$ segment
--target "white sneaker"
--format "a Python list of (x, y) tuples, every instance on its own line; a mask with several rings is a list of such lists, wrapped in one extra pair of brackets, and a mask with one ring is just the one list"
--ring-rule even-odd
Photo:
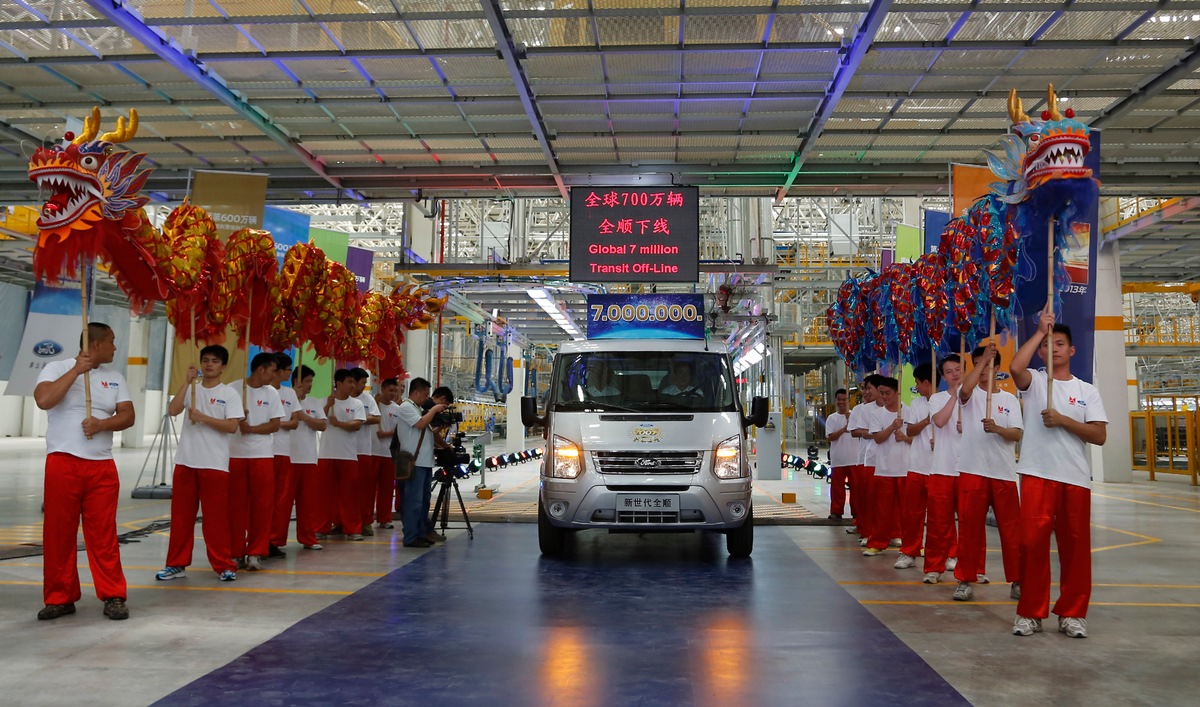
[(899, 570), (911, 568), (915, 566), (915, 562), (914, 558), (902, 553), (901, 553), (893, 566), (895, 569)]
[(166, 581), (183, 578), (186, 576), (185, 571), (185, 567), (179, 566), (167, 566), (155, 574), (157, 581)]
[(941, 573), (935, 572), (929, 572), (924, 575), (923, 583), (930, 584), (936, 584), (940, 581)]
[(1087, 628), (1085, 619), (1072, 617), (1059, 617), (1059, 631), (1072, 638), (1087, 638)]
[(848, 534), (857, 534), (858, 531), (856, 526), (847, 526), (845, 529), (845, 533)]
[(1010, 588), (1010, 599), (1015, 600), (1020, 600), (1021, 596), (1021, 587), (1019, 582), (1012, 582)]
[(308, 550), (322, 550), (323, 546), (319, 543), (314, 543), (310, 545), (304, 545), (303, 547)]
[(977, 583), (986, 585), (990, 583), (990, 579), (984, 574), (979, 574), (976, 579)]
[(260, 556), (248, 556), (246, 562), (246, 569), (250, 571), (260, 571), (262, 568)]
[(863, 552), (863, 556), (870, 557), (878, 556), (885, 554), (885, 550), (871, 547), (867, 547)]
[(966, 582), (960, 581), (952, 597), (956, 601), (968, 601), (972, 599), (973, 595), (973, 590), (970, 583)]
[(1012, 631), (1013, 635), (1024, 636), (1029, 636), (1035, 633), (1042, 632), (1042, 621), (1038, 619), (1027, 618), (1018, 615), (1015, 620)]
[(957, 563), (957, 558), (952, 557), (947, 559), (945, 566), (946, 571), (953, 572), (956, 567)]
[(866, 538), (861, 538), (860, 537), (859, 542), (860, 547), (865, 547), (868, 543), (868, 539)]
[(892, 547), (900, 547), (904, 544), (901, 538), (891, 538), (889, 544)]

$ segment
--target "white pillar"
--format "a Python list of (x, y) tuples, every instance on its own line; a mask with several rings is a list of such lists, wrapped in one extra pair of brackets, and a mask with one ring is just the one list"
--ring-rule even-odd
[[(506, 444), (505, 448), (507, 452), (523, 451), (525, 447), (525, 430), (521, 419), (520, 402), (525, 386), (525, 373), (522, 348), (509, 344), (507, 355), (513, 357), (513, 389), (506, 397)], [(501, 376), (497, 372), (497, 379)]]
[[(136, 402), (144, 402), (146, 398), (146, 387), (148, 371), (148, 359), (150, 340), (150, 330), (149, 321), (142, 317), (132, 317), (129, 324), (127, 365), (125, 374), (130, 399)], [(148, 418), (144, 404), (142, 410), (135, 410), (135, 422), (130, 428), (124, 431), (121, 437), (121, 446), (125, 448), (141, 448), (145, 446), (144, 437), (147, 431), (156, 429), (158, 420)]]
[[(407, 331), (404, 347), (404, 366), (410, 377), (422, 377), (434, 382), (434, 362), (436, 355), (433, 348), (437, 343), (432, 335), (433, 329)], [(426, 217), (413, 203), (406, 206), (406, 222), (408, 246), (414, 253), (430, 262), (436, 261), (436, 228), (437, 220)], [(436, 327), (436, 321), (429, 326)], [(407, 393), (407, 384), (403, 388)]]
[(1127, 400), (1130, 411), (1136, 411), (1141, 409), (1141, 401), (1139, 391), (1139, 384), (1137, 370), (1137, 357), (1133, 356), (1126, 356)]
[(1129, 414), (1127, 358), (1124, 354), (1123, 308), (1122, 303), (1119, 253), (1114, 245), (1100, 250), (1096, 266), (1096, 294), (1095, 311), (1097, 322), (1094, 345), (1094, 382), (1099, 391), (1108, 419), (1106, 444), (1093, 457), (1093, 478), (1098, 481), (1111, 482), (1132, 482)]

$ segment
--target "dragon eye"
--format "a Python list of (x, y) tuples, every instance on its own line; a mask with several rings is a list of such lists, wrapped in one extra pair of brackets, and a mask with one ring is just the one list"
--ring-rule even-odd
[(99, 159), (93, 155), (85, 155), (81, 157), (79, 162), (81, 167), (90, 170), (95, 170), (99, 165)]
[(1038, 134), (1034, 134), (1029, 137), (1030, 142), (1037, 142), (1040, 140), (1041, 136)]

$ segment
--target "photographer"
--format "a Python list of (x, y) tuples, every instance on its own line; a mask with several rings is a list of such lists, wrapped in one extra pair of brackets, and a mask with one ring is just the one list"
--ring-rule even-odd
[[(449, 440), (462, 416), (451, 411), (454, 400), (453, 392), (447, 386), (441, 386), (433, 390), (430, 397), (434, 406), (442, 406), (442, 411), (436, 414), (432, 421), (435, 462), (436, 466), (447, 467), (446, 460), (454, 460), (454, 446)], [(445, 537), (433, 530), (433, 524), (429, 521), (424, 539), (431, 541), (444, 541)], [(432, 483), (426, 493), (425, 510), (428, 512)]]
[(400, 413), (396, 431), (400, 449), (414, 454), (416, 460), (412, 475), (404, 484), (404, 495), (402, 511), (403, 543), (404, 547), (426, 548), (434, 543), (426, 537), (431, 530), (428, 519), (432, 487), (432, 477), (436, 434), (431, 426), (434, 418), (449, 406), (444, 403), (436, 403), (426, 411), (421, 408), (430, 398), (430, 384), (428, 380), (417, 377), (410, 382), (408, 398), (400, 405)]

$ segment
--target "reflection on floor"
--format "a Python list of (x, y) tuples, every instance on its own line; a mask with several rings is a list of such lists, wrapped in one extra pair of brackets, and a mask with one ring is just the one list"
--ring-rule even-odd
[[(809, 559), (777, 528), (761, 528), (756, 537), (758, 560), (729, 560), (720, 537), (685, 535), (581, 535), (571, 557), (555, 561), (537, 557), (535, 526), (490, 524), (478, 527), (474, 541), (462, 537), (391, 573), (159, 702), (163, 705), (202, 705), (227, 703), (477, 705), (481, 704), (564, 705), (779, 705), (799, 703), (803, 693), (827, 705), (953, 705), (967, 702), (919, 657)], [(903, 675), (907, 690), (898, 693), (890, 675)]]

